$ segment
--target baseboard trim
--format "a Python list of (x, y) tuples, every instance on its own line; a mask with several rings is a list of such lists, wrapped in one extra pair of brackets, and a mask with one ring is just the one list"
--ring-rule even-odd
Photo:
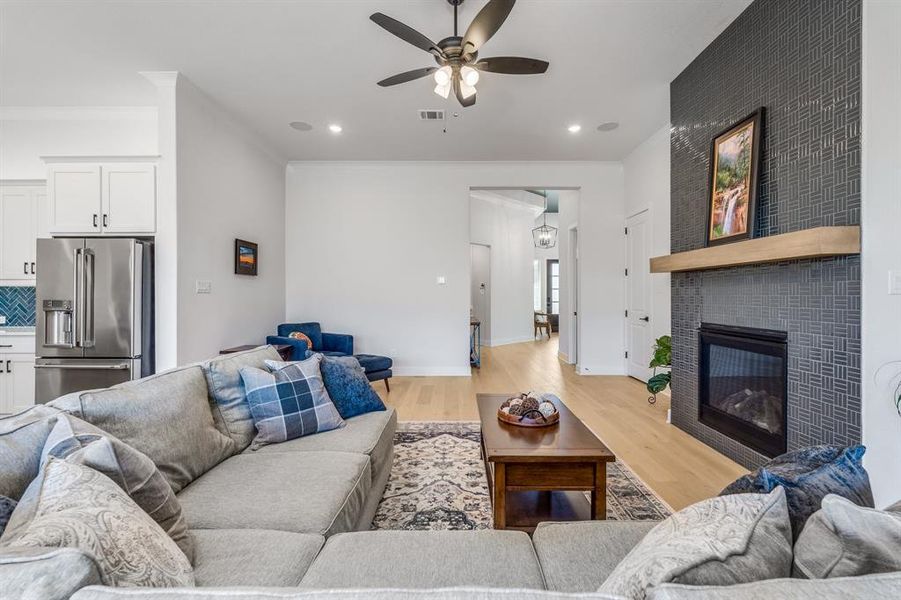
[(579, 365), (578, 370), (578, 375), (595, 376), (620, 376), (625, 375), (625, 371), (622, 365)]
[(438, 376), (450, 376), (471, 377), (471, 367), (392, 367), (393, 375), (400, 377), (415, 377)]
[(572, 364), (569, 360), (568, 355), (562, 351), (558, 351), (558, 359), (567, 364)]
[(496, 347), (506, 345), (528, 342), (535, 341), (536, 338), (533, 336), (522, 336), (524, 337), (510, 338), (503, 338), (499, 340), (493, 340), (489, 343), (483, 345), (487, 345), (490, 347)]

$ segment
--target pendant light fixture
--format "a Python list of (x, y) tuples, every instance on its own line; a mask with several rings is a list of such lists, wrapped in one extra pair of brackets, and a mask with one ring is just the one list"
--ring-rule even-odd
[(535, 228), (532, 231), (534, 246), (537, 248), (546, 249), (555, 248), (557, 241), (557, 236), (558, 228), (547, 225), (546, 219), (547, 213), (547, 197), (545, 192), (544, 200), (543, 225)]

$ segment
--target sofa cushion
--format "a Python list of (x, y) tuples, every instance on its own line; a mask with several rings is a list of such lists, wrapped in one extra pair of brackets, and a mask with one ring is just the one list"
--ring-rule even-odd
[(173, 539), (189, 560), (193, 560), (193, 549), (181, 507), (167, 480), (148, 457), (109, 434), (71, 415), (63, 414), (57, 420), (47, 439), (41, 455), (42, 465), (51, 457), (87, 466), (102, 473), (111, 479)]
[(528, 535), (521, 531), (373, 531), (341, 534), (330, 538), (304, 577), (300, 587), (309, 589), (358, 588), (431, 588), (449, 586), (509, 587), (543, 589), (544, 585), (540, 567)]
[[(44, 405), (39, 405), (19, 413), (0, 418), (0, 492), (0, 496), (5, 496), (13, 503), (20, 498), (28, 486), (36, 477), (40, 469), (41, 451), (47, 438), (55, 423), (60, 411)], [(6, 502), (0, 509), (0, 517), (9, 511), (10, 503)], [(0, 535), (4, 528), (0, 523)]]
[(322, 536), (269, 530), (241, 529), (206, 530), (194, 530), (190, 532), (196, 549), (195, 572), (196, 585), (221, 587), (232, 586), (251, 586), (296, 587), (326, 540)]
[(728, 585), (761, 579), (786, 577), (790, 574), (792, 553), (791, 532), (784, 490), (779, 488), (768, 494), (739, 494), (716, 497), (699, 502), (676, 513), (654, 527), (617, 566), (598, 591), (644, 600), (651, 588), (664, 583), (683, 583), (693, 585)]
[(316, 355), (303, 361), (277, 364), (285, 365), (271, 372), (266, 370), (249, 367), (242, 368), (241, 373), (254, 422), (258, 432), (250, 448), (256, 449), (267, 444), (278, 443), (342, 427), (344, 422), (333, 403), (324, 385), (319, 367), (322, 357)]
[(901, 598), (901, 573), (892, 573), (855, 577), (847, 577), (824, 580), (774, 579), (723, 587), (715, 586), (694, 586), (667, 584), (655, 589), (649, 600), (754, 600), (779, 599), (802, 600), (852, 600)]
[(98, 391), (84, 393), (79, 396), (65, 396), (50, 403), (55, 407), (63, 409), (111, 434), (145, 454), (155, 463), (176, 492), (235, 452), (235, 442), (216, 428), (210, 406), (205, 376), (200, 366), (188, 366)]
[(50, 457), (35, 481), (30, 484), (12, 517), (2, 540), (3, 544), (16, 547), (60, 547), (77, 548), (93, 556), (106, 584), (117, 586), (174, 587), (194, 585), (191, 565), (182, 552), (163, 530), (108, 477), (88, 467)]
[(809, 518), (794, 547), (794, 576), (815, 579), (862, 575), (901, 571), (901, 513), (862, 507), (836, 495), (827, 495), (822, 502), (822, 508)]
[(217, 600), (221, 599), (236, 600), (580, 600), (625, 600), (619, 597), (599, 593), (575, 595), (541, 590), (514, 588), (509, 589), (464, 587), (418, 590), (412, 589), (318, 590), (308, 590), (261, 588), (193, 588), (174, 590), (148, 590), (115, 588), (92, 586), (77, 592), (71, 600)]
[(393, 360), (391, 358), (383, 356), (367, 354), (357, 354), (355, 357), (363, 368), (366, 373), (370, 373), (374, 372), (387, 370), (391, 368), (393, 364)]
[(547, 522), (538, 524), (532, 539), (549, 590), (568, 592), (588, 592), (597, 590), (619, 563), (631, 550), (658, 523), (651, 521), (588, 521), (586, 522), (558, 523)]
[(783, 487), (786, 492), (794, 539), (800, 534), (807, 519), (820, 508), (821, 501), (828, 493), (837, 494), (863, 506), (873, 507), (874, 503), (868, 475), (862, 464), (865, 447), (860, 445), (846, 447), (830, 446), (811, 446), (787, 453), (777, 457), (755, 471), (738, 479), (723, 490), (722, 494), (741, 493), (768, 493), (778, 487)]
[(0, 495), (0, 536), (1, 536), (17, 503), (18, 502), (6, 496)]
[(8, 599), (65, 600), (82, 587), (104, 583), (96, 561), (89, 553), (73, 548), (17, 547), (0, 548), (0, 598)]
[(240, 454), (227, 460), (194, 482), (178, 495), (190, 527), (194, 529), (265, 529), (326, 535), (353, 529), (371, 486), (370, 463), (366, 455), (341, 452), (305, 452), (297, 453)]
[(396, 411), (392, 407), (388, 410), (364, 414), (347, 420), (343, 428), (300, 438), (282, 443), (265, 446), (253, 453), (257, 454), (320, 451), (348, 452), (368, 455), (371, 461), (372, 479), (377, 479), (381, 471), (392, 468), (390, 463), (397, 421)]
[(239, 370), (244, 367), (264, 368), (266, 360), (279, 360), (279, 353), (271, 346), (264, 346), (252, 350), (219, 356), (203, 364), (202, 367), (207, 381), (215, 422), (218, 428), (235, 442), (237, 452), (242, 451), (250, 445), (256, 433)]

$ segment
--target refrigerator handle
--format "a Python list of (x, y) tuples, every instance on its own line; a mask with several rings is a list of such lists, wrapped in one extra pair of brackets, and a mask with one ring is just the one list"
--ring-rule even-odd
[(83, 287), (83, 301), (82, 308), (83, 314), (82, 345), (86, 348), (91, 348), (95, 346), (94, 325), (95, 287), (95, 256), (93, 250), (89, 249), (83, 250), (84, 261), (83, 274), (84, 278)]
[(73, 333), (73, 347), (81, 347), (81, 340), (83, 328), (83, 308), (81, 299), (82, 287), (82, 248), (76, 248), (73, 252), (73, 310), (74, 314)]

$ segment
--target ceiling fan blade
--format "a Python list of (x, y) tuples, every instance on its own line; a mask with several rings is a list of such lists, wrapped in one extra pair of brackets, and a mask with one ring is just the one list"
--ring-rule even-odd
[(549, 66), (548, 62), (536, 59), (517, 57), (492, 57), (481, 59), (471, 66), (482, 71), (505, 74), (541, 74), (546, 72)]
[(476, 51), (495, 34), (504, 22), (515, 4), (515, 0), (490, 0), (475, 17), (464, 35), (462, 46), (464, 54), (471, 54)]
[(425, 77), (439, 69), (436, 67), (428, 67), (424, 68), (416, 69), (392, 76), (378, 82), (378, 86), (387, 87), (415, 80), (420, 78)]
[(470, 96), (468, 98), (464, 98), (462, 92), (459, 77), (454, 75), (453, 80), (453, 87), (454, 93), (459, 103), (464, 107), (469, 107), (475, 104), (476, 100), (476, 93), (474, 93)]
[(377, 13), (370, 15), (371, 20), (389, 32), (403, 40), (425, 51), (440, 57), (444, 56), (443, 51), (438, 48), (435, 43), (425, 36), (414, 29), (382, 13)]

